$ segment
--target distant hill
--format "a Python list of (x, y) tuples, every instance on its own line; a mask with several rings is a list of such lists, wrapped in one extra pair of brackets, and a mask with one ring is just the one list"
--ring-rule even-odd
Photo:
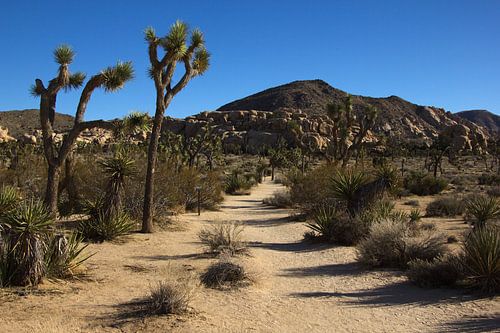
[(496, 133), (500, 133), (500, 116), (492, 113), (486, 110), (469, 110), (463, 111), (456, 113), (458, 116), (468, 120), (478, 125), (482, 126), (486, 128), (490, 131)]
[[(353, 95), (353, 107), (358, 114), (362, 113), (365, 105), (370, 104), (376, 107), (380, 112), (374, 129), (376, 133), (413, 140), (423, 139), (428, 142), (447, 126), (460, 124), (475, 130), (481, 130), (478, 126), (466, 119), (436, 107), (417, 105), (396, 96), (383, 97), (381, 98)], [(326, 114), (326, 107), (328, 103), (341, 103), (347, 92), (335, 88), (322, 80), (306, 80), (304, 81), (296, 81), (268, 89), (221, 106), (218, 111), (258, 110), (263, 111), (274, 111), (282, 109), (299, 109), (310, 116), (320, 116)]]
[[(0, 126), (8, 128), (10, 136), (17, 138), (26, 133), (30, 134), (35, 130), (40, 129), (39, 109), (26, 109), (24, 110), (0, 111)], [(61, 132), (69, 130), (71, 128), (74, 121), (74, 117), (64, 114), (56, 113), (55, 128), (55, 132)]]

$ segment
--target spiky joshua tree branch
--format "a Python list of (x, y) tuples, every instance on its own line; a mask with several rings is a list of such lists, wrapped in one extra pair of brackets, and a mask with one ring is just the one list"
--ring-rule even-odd
[(31, 89), (31, 94), (40, 98), (40, 118), (44, 151), (48, 166), (48, 177), (44, 202), (54, 216), (57, 212), (58, 183), (61, 167), (72, 150), (78, 136), (85, 130), (93, 128), (115, 129), (116, 123), (102, 120), (84, 121), (84, 116), (89, 101), (95, 89), (102, 88), (106, 91), (116, 91), (122, 88), (126, 82), (132, 79), (134, 74), (131, 62), (119, 62), (114, 66), (108, 67), (90, 78), (84, 86), (76, 111), (73, 127), (64, 137), (62, 142), (58, 147), (54, 141), (54, 123), (55, 119), (57, 94), (62, 89), (66, 91), (79, 88), (84, 84), (86, 76), (83, 72), (70, 73), (69, 67), (74, 57), (74, 51), (68, 45), (62, 45), (55, 49), (54, 58), (59, 65), (57, 76), (48, 82), (46, 87), (40, 79), (36, 79)]

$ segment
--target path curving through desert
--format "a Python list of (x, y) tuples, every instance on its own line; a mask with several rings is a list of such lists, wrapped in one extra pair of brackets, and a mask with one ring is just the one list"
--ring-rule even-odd
[[(436, 289), (432, 291), (411, 286), (400, 273), (389, 271), (365, 271), (356, 265), (354, 248), (302, 243), (303, 233), (307, 230), (303, 223), (289, 218), (291, 211), (264, 206), (261, 200), (284, 187), (267, 180), (253, 190), (250, 196), (227, 196), (220, 211), (181, 215), (179, 222), (183, 231), (163, 231), (150, 235), (136, 234), (124, 243), (91, 245), (91, 250), (97, 254), (89, 260), (92, 281), (70, 282), (44, 285), (41, 289), (47, 291), (20, 297), (2, 296), (1, 332), (26, 332), (34, 330), (52, 332), (294, 332), (492, 332), (500, 326), (498, 299), (474, 297), (459, 290)], [(135, 317), (127, 312), (127, 304), (146, 295), (149, 287), (168, 274), (172, 274), (173, 268), (187, 270), (197, 277), (214, 259), (201, 256), (202, 248), (196, 236), (200, 229), (216, 221), (239, 220), (245, 227), (244, 236), (250, 245), (250, 257), (240, 259), (258, 273), (258, 284), (234, 291), (219, 291), (200, 287), (192, 304), (193, 310), (190, 315), (178, 317)]]

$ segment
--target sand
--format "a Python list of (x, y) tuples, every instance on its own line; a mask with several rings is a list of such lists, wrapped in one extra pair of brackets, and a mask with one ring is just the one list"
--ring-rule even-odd
[[(460, 290), (446, 289), (425, 290), (411, 285), (399, 271), (366, 271), (356, 264), (354, 248), (302, 243), (303, 233), (307, 230), (303, 223), (289, 218), (291, 212), (286, 209), (276, 209), (262, 204), (262, 199), (281, 189), (281, 185), (266, 181), (246, 196), (227, 196), (219, 212), (202, 212), (201, 216), (191, 213), (178, 217), (182, 231), (160, 231), (150, 235), (134, 234), (121, 243), (92, 244), (88, 250), (96, 253), (87, 263), (89, 279), (82, 281), (46, 282), (35, 292), (24, 294), (6, 290), (0, 293), (1, 311), (0, 332), (339, 332), (485, 332), (500, 331), (500, 303), (497, 298), (481, 298)], [(254, 271), (258, 280), (255, 285), (232, 291), (219, 291), (198, 286), (188, 314), (180, 316), (146, 317), (136, 316), (130, 303), (147, 296), (150, 287), (166, 277), (184, 272), (196, 279), (215, 259), (200, 255), (204, 251), (196, 236), (200, 229), (218, 220), (223, 221), (240, 221), (245, 227), (244, 236), (250, 245), (250, 256), (241, 259)]]

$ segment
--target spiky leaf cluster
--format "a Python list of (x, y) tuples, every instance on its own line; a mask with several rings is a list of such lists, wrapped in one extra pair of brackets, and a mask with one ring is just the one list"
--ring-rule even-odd
[(131, 61), (125, 62), (118, 62), (117, 65), (108, 67), (101, 72), (104, 78), (104, 82), (103, 84), (105, 91), (115, 91), (121, 89), (126, 82), (130, 80), (134, 77), (134, 71)]

